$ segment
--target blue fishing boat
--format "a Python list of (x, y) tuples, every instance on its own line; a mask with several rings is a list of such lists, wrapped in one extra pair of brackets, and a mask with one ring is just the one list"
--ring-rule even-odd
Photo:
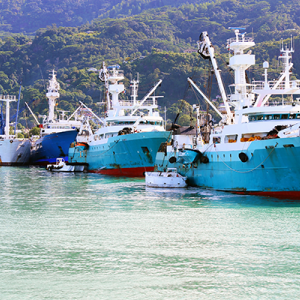
[(105, 83), (106, 91), (107, 116), (104, 120), (99, 119), (103, 126), (94, 133), (91, 129), (88, 118), (83, 121), (75, 143), (72, 144), (69, 150), (69, 164), (86, 164), (88, 172), (117, 176), (136, 177), (142, 177), (148, 171), (153, 171), (156, 154), (161, 144), (169, 140), (171, 135), (170, 132), (165, 131), (162, 117), (153, 110), (157, 108), (157, 100), (158, 96), (151, 96), (161, 83), (161, 79), (142, 100), (137, 100), (138, 80), (131, 80), (132, 94), (130, 100), (119, 99), (119, 94), (124, 93), (125, 89), (124, 85), (120, 82), (124, 79), (123, 71), (120, 70), (118, 65), (106, 67), (104, 63), (99, 75), (100, 79)]
[[(157, 154), (155, 170), (162, 171), (170, 166), (176, 168), (180, 174), (187, 177), (189, 185), (241, 194), (248, 194), (272, 196), (283, 198), (295, 198), (300, 199), (300, 109), (299, 98), (293, 98), (294, 95), (300, 94), (300, 80), (291, 80), (293, 41), (288, 45), (281, 44), (279, 59), (283, 68), (281, 75), (277, 80), (268, 81), (268, 62), (263, 62), (264, 74), (264, 81), (247, 82), (245, 72), (249, 67), (255, 64), (255, 56), (247, 49), (255, 45), (254, 40), (240, 33), (240, 29), (235, 28), (235, 37), (228, 40), (228, 47), (230, 55), (229, 65), (235, 72), (235, 83), (230, 86), (233, 91), (228, 99), (224, 89), (215, 57), (214, 50), (206, 31), (202, 33), (198, 44), (199, 52), (203, 57), (211, 60), (225, 106), (225, 114), (221, 113), (196, 85), (192, 80), (188, 79), (191, 84), (221, 117), (220, 123), (215, 125), (207, 122), (201, 123), (199, 106), (194, 105), (197, 115), (196, 132), (191, 135), (175, 132), (172, 137), (173, 141), (170, 145), (165, 144)], [(280, 103), (274, 96), (281, 96)]]
[(75, 141), (81, 123), (77, 114), (80, 107), (69, 117), (67, 119), (63, 110), (57, 119), (55, 116), (56, 101), (60, 96), (59, 92), (60, 86), (57, 81), (55, 72), (52, 70), (52, 75), (49, 81), (48, 91), (46, 95), (48, 99), (49, 109), (48, 116), (44, 116), (43, 123), (39, 123), (37, 118), (33, 115), (40, 128), (40, 138), (33, 143), (30, 153), (30, 164), (33, 165), (45, 166), (52, 163), (53, 165), (58, 157), (63, 158), (67, 163), (68, 159), (68, 150), (71, 143)]

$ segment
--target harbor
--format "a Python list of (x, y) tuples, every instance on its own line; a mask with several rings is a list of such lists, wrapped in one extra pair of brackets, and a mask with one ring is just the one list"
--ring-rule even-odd
[[(196, 123), (192, 124), (194, 118), (190, 111), (190, 126), (185, 128), (175, 123), (180, 111), (167, 131), (166, 121), (159, 115), (157, 98), (162, 98), (154, 93), (163, 81), (159, 79), (142, 99), (138, 100), (139, 77), (130, 81), (131, 94), (129, 99), (124, 99), (125, 87), (123, 83), (125, 76), (119, 65), (106, 66), (104, 61), (100, 70), (91, 67), (90, 72), (96, 72), (105, 89), (107, 111), (104, 118), (100, 118), (83, 103), (66, 120), (64, 111), (61, 118), (55, 118), (55, 110), (60, 88), (54, 69), (51, 74), (46, 95), (48, 99), (48, 114), (41, 125), (27, 104), (40, 129), (40, 136), (38, 140), (26, 140), (20, 141), (9, 135), (9, 103), (17, 99), (12, 96), (2, 96), (1, 100), (6, 102), (6, 124), (0, 151), (2, 157), (9, 153), (12, 157), (11, 161), (1, 161), (1, 165), (15, 165), (19, 164), (45, 166), (50, 172), (86, 172), (125, 177), (146, 177), (146, 185), (150, 187), (186, 187), (187, 185), (239, 194), (270, 196), (285, 199), (300, 199), (299, 177), (300, 173), (298, 166), (300, 133), (300, 105), (297, 97), (300, 93), (300, 80), (295, 79), (292, 75), (294, 44), (292, 37), (289, 44), (280, 43), (278, 65), (282, 68), (280, 77), (270, 81), (268, 76), (269, 62), (263, 61), (264, 81), (249, 81), (246, 70), (255, 64), (255, 56), (249, 48), (256, 46), (253, 38), (246, 36), (245, 28), (231, 27), (234, 37), (227, 40), (229, 59), (228, 65), (234, 72), (234, 83), (229, 86), (231, 94), (226, 94), (215, 55), (215, 50), (206, 31), (200, 34), (198, 44), (198, 54), (211, 63), (225, 109), (222, 113), (206, 96), (190, 77), (186, 80), (203, 98), (219, 117), (218, 123), (208, 111), (200, 113), (200, 105), (194, 104)], [(10, 150), (8, 146), (27, 142), (27, 147)], [(90, 116), (95, 117), (100, 124), (98, 128), (92, 128)], [(282, 95), (281, 102), (273, 103), (272, 96)], [(77, 116), (83, 108), (89, 112), (89, 116)], [(1, 131), (4, 132), (3, 113), (1, 119)]]
[(73, 0), (51, 1), (1, 0), (0, 50), (0, 300), (245, 300), (259, 299), (273, 300), (298, 299), (300, 294), (300, 217), (300, 2), (296, 1), (172, 0)]
[(289, 299), (295, 299), (300, 292), (300, 281), (297, 263), (300, 259), (299, 242), (300, 238), (299, 227), (300, 203), (296, 201), (280, 200), (268, 197), (238, 195), (195, 188), (181, 189), (146, 189), (144, 179), (122, 178), (86, 173), (52, 173), (38, 167), (0, 167), (0, 178), (2, 188), (0, 206), (0, 293), (2, 299), (145, 299)]

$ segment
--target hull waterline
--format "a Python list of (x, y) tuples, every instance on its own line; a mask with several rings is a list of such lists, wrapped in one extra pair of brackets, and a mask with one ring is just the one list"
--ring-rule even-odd
[(247, 162), (242, 162), (239, 157), (241, 150), (234, 150), (234, 148), (228, 151), (222, 151), (218, 149), (218, 145), (212, 146), (212, 150), (205, 153), (209, 160), (208, 163), (202, 163), (198, 158), (194, 162), (195, 152), (187, 150), (177, 151), (176, 155), (177, 161), (171, 165), (169, 161), (170, 157), (174, 156), (174, 153), (168, 153), (167, 157), (164, 157), (164, 153), (159, 152), (156, 161), (156, 169), (159, 171), (171, 166), (177, 168), (180, 174), (187, 177), (190, 185), (227, 192), (244, 195), (251, 195), (268, 196), (280, 198), (285, 198), (300, 199), (300, 137), (279, 139), (252, 142), (247, 149), (243, 151), (249, 159)]
[(147, 132), (143, 133), (137, 133), (113, 137), (101, 145), (97, 144), (95, 146), (89, 145), (88, 149), (82, 146), (73, 147), (69, 149), (69, 163), (74, 164), (79, 163), (86, 163), (88, 172), (101, 174), (105, 175), (127, 177), (144, 177), (146, 172), (153, 171), (154, 167), (155, 157), (160, 145), (170, 139), (171, 134), (168, 132)]

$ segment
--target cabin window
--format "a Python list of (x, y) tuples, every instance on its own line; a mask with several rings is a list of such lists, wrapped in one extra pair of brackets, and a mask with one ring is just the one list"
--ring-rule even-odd
[(249, 116), (249, 122), (254, 121), (266, 120), (270, 120), (289, 119), (300, 119), (300, 114), (276, 114), (272, 115), (265, 115)]
[(213, 137), (213, 143), (216, 144), (220, 143), (221, 141), (221, 137)]
[(237, 142), (237, 139), (238, 135), (229, 135), (225, 137), (225, 143), (233, 143)]

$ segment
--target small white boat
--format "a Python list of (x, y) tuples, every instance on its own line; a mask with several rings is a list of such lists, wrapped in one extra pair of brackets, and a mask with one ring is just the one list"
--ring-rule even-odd
[(48, 164), (46, 169), (49, 171), (56, 172), (83, 172), (85, 166), (83, 165), (72, 165), (66, 164), (65, 160), (62, 158), (57, 158), (56, 160), (56, 164)]
[(177, 173), (177, 169), (175, 168), (168, 168), (166, 172), (146, 172), (145, 174), (146, 186), (151, 187), (173, 188), (182, 188), (187, 187), (187, 177), (183, 177), (183, 176)]

